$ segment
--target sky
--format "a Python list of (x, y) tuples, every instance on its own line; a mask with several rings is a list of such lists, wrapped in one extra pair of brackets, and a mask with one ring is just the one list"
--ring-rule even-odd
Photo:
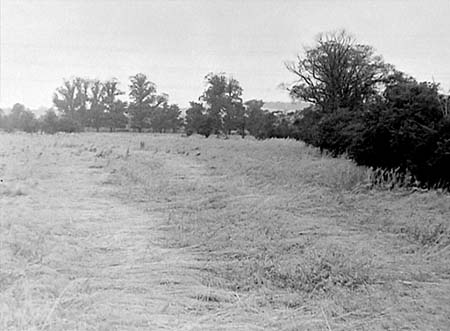
[(238, 80), (243, 88), (245, 100), (256, 98), (268, 101), (289, 101), (288, 93), (280, 87), (280, 83), (292, 83), (296, 77), (285, 68), (285, 62), (294, 60), (304, 47), (312, 45), (318, 33), (346, 29), (360, 42), (373, 46), (386, 61), (421, 81), (440, 82), (444, 92), (450, 91), (450, 0), (259, 0), (82, 0), (0, 0), (0, 107), (10, 107), (17, 102), (24, 103), (28, 108), (51, 107), (53, 92), (66, 80), (76, 76), (104, 80), (116, 77), (120, 82), (122, 90), (126, 91), (130, 75), (142, 72), (157, 85), (158, 92), (169, 94), (169, 101), (186, 108), (190, 101), (196, 101), (205, 88), (204, 77), (210, 72), (225, 72)]

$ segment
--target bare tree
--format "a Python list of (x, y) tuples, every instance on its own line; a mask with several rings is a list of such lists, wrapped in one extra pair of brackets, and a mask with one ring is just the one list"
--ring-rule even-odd
[(315, 46), (305, 48), (305, 55), (299, 55), (297, 61), (286, 64), (288, 70), (297, 76), (298, 80), (290, 89), (290, 93), (293, 98), (317, 104), (323, 112), (332, 112), (339, 108), (345, 108), (354, 109), (359, 107), (377, 94), (377, 87), (384, 79), (391, 68), (390, 65), (385, 64), (381, 56), (375, 55), (373, 47), (357, 43), (354, 38), (344, 31), (322, 34), (318, 36)]

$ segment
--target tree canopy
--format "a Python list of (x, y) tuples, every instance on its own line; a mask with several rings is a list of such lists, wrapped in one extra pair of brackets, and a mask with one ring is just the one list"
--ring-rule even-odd
[(377, 86), (383, 82), (392, 68), (384, 62), (381, 56), (375, 54), (374, 49), (370, 46), (357, 43), (346, 31), (322, 34), (318, 36), (314, 46), (305, 48), (304, 55), (299, 55), (296, 62), (287, 63), (288, 70), (296, 75), (298, 79), (290, 89), (290, 94), (293, 98), (310, 102), (320, 107), (322, 112), (332, 112), (339, 108), (356, 109), (371, 100), (378, 92)]
[(139, 130), (139, 133), (144, 128), (151, 128), (151, 119), (158, 107), (164, 103), (167, 102), (168, 96), (163, 94), (159, 95), (157, 94), (156, 85), (148, 79), (146, 75), (141, 73), (139, 73), (131, 77), (130, 76), (129, 94), (130, 102), (128, 110), (131, 120), (131, 126)]

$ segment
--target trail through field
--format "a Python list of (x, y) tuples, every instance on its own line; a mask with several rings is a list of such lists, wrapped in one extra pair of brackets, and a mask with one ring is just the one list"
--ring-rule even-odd
[(329, 158), (297, 142), (282, 140), (259, 141), (138, 134), (21, 135), (0, 133), (0, 313), (0, 330), (288, 330), (446, 330), (450, 324), (450, 224), (450, 196), (438, 192), (416, 193), (401, 191), (360, 190), (365, 171), (347, 160)]
[[(30, 141), (25, 140), (23, 146), (14, 142), (2, 157), (3, 195), (1, 199), (2, 278), (0, 301), (0, 329), (5, 330), (25, 329), (32, 330), (163, 330), (259, 329), (255, 320), (247, 321), (215, 311), (209, 314), (209, 288), (201, 284), (198, 263), (193, 255), (180, 248), (162, 248), (164, 234), (161, 229), (161, 220), (168, 216), (161, 212), (143, 211), (135, 205), (121, 201), (117, 195), (117, 187), (109, 182), (110, 173), (104, 169), (106, 161), (85, 148), (57, 145), (38, 148), (26, 147)], [(195, 180), (196, 170), (185, 163), (173, 162), (173, 166), (178, 175)], [(8, 286), (8, 279), (19, 279), (15, 286)], [(221, 295), (233, 297), (232, 292)]]

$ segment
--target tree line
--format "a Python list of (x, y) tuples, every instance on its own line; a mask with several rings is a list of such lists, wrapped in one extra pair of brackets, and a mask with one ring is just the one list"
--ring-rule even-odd
[(360, 164), (372, 167), (393, 170), (425, 186), (450, 187), (450, 130), (449, 97), (439, 92), (439, 85), (433, 82), (419, 82), (412, 77), (395, 69), (393, 65), (385, 63), (381, 56), (377, 55), (372, 47), (358, 43), (345, 31), (320, 35), (313, 47), (306, 48), (304, 54), (298, 57), (297, 61), (289, 63), (286, 67), (299, 79), (288, 89), (293, 98), (310, 102), (311, 106), (295, 119), (293, 136), (330, 153), (335, 156), (345, 154)]
[(222, 73), (210, 73), (205, 78), (207, 86), (203, 94), (195, 101), (191, 102), (184, 118), (178, 105), (169, 103), (167, 94), (157, 92), (156, 85), (148, 79), (145, 74), (139, 73), (130, 78), (128, 97), (128, 103), (119, 98), (126, 93), (119, 89), (117, 80), (102, 81), (79, 78), (64, 81), (63, 85), (57, 88), (53, 97), (54, 107), (38, 118), (22, 104), (15, 104), (8, 116), (0, 112), (0, 127), (8, 131), (17, 130), (28, 132), (42, 132), (51, 134), (57, 132), (77, 132), (90, 128), (97, 130), (108, 127), (110, 132), (127, 128), (138, 131), (167, 132), (177, 132), (184, 129), (187, 135), (197, 133), (207, 137), (212, 134), (228, 136), (232, 133), (237, 133), (244, 137), (249, 133), (259, 139), (288, 136), (286, 129), (289, 124), (286, 118), (263, 109), (264, 102), (260, 100), (243, 101), (242, 96), (243, 89), (237, 80)]
[(118, 88), (119, 82), (115, 79), (102, 82), (98, 80), (93, 80), (81, 78), (75, 78), (71, 80), (65, 80), (63, 85), (57, 88), (53, 97), (54, 108), (48, 110), (44, 115), (37, 119), (33, 113), (20, 104), (15, 104), (8, 116), (0, 112), (0, 127), (7, 130), (21, 130), (27, 132), (34, 132), (41, 131), (46, 133), (65, 132), (78, 132), (88, 128), (92, 128), (98, 131), (102, 128), (109, 128), (110, 132), (128, 127), (141, 132), (144, 128), (157, 132), (175, 132), (182, 126), (181, 112), (178, 106), (174, 104), (169, 104), (167, 94), (157, 94), (156, 86), (144, 74), (140, 73), (130, 77), (129, 94), (129, 103), (118, 98), (125, 93)]
[(178, 105), (169, 104), (167, 94), (157, 94), (156, 86), (143, 73), (130, 77), (128, 103), (118, 98), (125, 93), (119, 89), (117, 80), (103, 82), (78, 78), (66, 81), (54, 92), (53, 103), (57, 111), (50, 110), (38, 120), (22, 105), (16, 103), (8, 117), (0, 112), (0, 127), (34, 132), (38, 130), (49, 133), (60, 131), (79, 131), (86, 127), (98, 129), (106, 127), (112, 131), (128, 127), (137, 131), (150, 130), (156, 132), (175, 132), (181, 129), (188, 135), (196, 133), (206, 136), (238, 134), (244, 137), (248, 134), (260, 139), (275, 138), (292, 138), (303, 141), (335, 156), (345, 154), (359, 164), (377, 168), (392, 170), (411, 178), (425, 186), (450, 186), (450, 98), (440, 92), (439, 85), (433, 82), (420, 82), (385, 62), (371, 46), (359, 43), (345, 31), (319, 35), (313, 45), (305, 48), (295, 61), (286, 64), (287, 69), (297, 78), (287, 89), (292, 99), (305, 101), (311, 105), (306, 109), (288, 114), (272, 112), (264, 109), (264, 102), (260, 100), (242, 101), (243, 90), (238, 81), (224, 73), (210, 73), (205, 77), (206, 88), (196, 101), (192, 101), (183, 119)]
[(264, 101), (254, 99), (243, 102), (242, 95), (243, 90), (238, 81), (234, 77), (229, 77), (223, 73), (216, 74), (210, 73), (205, 78), (207, 86), (203, 94), (195, 101), (190, 102), (190, 107), (186, 110), (185, 125), (185, 130), (187, 135), (197, 133), (207, 137), (212, 134), (221, 134), (227, 136), (234, 132), (240, 134), (244, 139), (247, 133), (259, 139), (271, 138), (281, 136), (280, 131), (282, 123), (282, 119), (274, 113), (263, 109)]

